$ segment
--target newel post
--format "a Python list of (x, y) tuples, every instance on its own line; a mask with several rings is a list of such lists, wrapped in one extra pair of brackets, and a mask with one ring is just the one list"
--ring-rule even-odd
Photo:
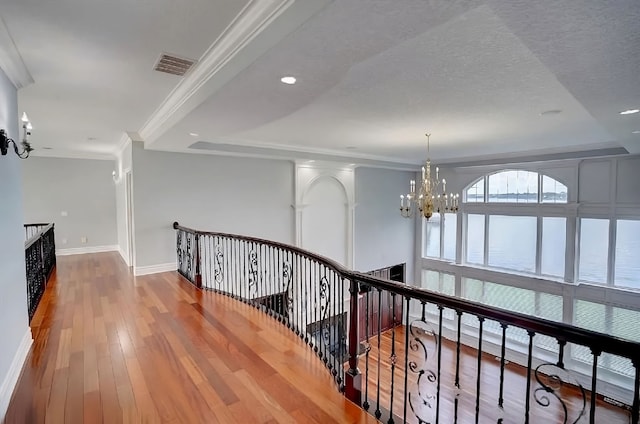
[(350, 400), (360, 406), (362, 403), (361, 399), (362, 391), (362, 376), (358, 368), (358, 360), (359, 340), (358, 329), (359, 325), (358, 296), (359, 293), (357, 280), (350, 279), (350, 309), (348, 346), (349, 352), (349, 368), (345, 376), (345, 396)]

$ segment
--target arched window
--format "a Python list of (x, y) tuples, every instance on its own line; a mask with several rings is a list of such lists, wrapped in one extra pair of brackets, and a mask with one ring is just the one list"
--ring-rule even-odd
[(468, 203), (480, 203), (484, 202), (493, 203), (567, 203), (567, 187), (560, 182), (548, 176), (535, 172), (523, 170), (506, 170), (484, 176), (470, 185), (465, 191), (464, 201)]

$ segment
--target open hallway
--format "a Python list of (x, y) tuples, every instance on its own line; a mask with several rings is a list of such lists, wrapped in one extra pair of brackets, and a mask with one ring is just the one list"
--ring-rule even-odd
[(337, 390), (333, 379), (311, 349), (284, 326), (252, 307), (220, 295), (199, 291), (175, 272), (133, 278), (116, 252), (88, 255), (59, 257), (57, 268), (31, 324), (35, 340), (6, 416), (6, 423), (117, 423), (121, 422), (178, 423), (244, 423), (293, 422), (321, 423), (375, 422), (375, 419), (344, 398)]

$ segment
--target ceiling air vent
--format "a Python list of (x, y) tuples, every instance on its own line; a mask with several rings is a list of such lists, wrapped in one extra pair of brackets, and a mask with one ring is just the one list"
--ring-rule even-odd
[(195, 61), (174, 56), (166, 54), (162, 54), (158, 62), (154, 68), (157, 71), (179, 76), (184, 76), (189, 70), (193, 65)]

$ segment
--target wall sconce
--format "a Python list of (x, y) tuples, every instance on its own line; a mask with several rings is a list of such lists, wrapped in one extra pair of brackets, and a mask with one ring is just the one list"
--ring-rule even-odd
[(13, 148), (16, 155), (22, 159), (28, 158), (30, 153), (33, 149), (28, 141), (28, 138), (31, 134), (32, 126), (28, 118), (26, 113), (23, 113), (21, 120), (22, 121), (23, 137), (21, 144), (22, 150), (20, 151), (17, 143), (12, 139), (8, 137), (6, 132), (4, 129), (0, 129), (0, 154), (3, 156), (7, 154), (9, 147), (9, 143), (13, 144)]

